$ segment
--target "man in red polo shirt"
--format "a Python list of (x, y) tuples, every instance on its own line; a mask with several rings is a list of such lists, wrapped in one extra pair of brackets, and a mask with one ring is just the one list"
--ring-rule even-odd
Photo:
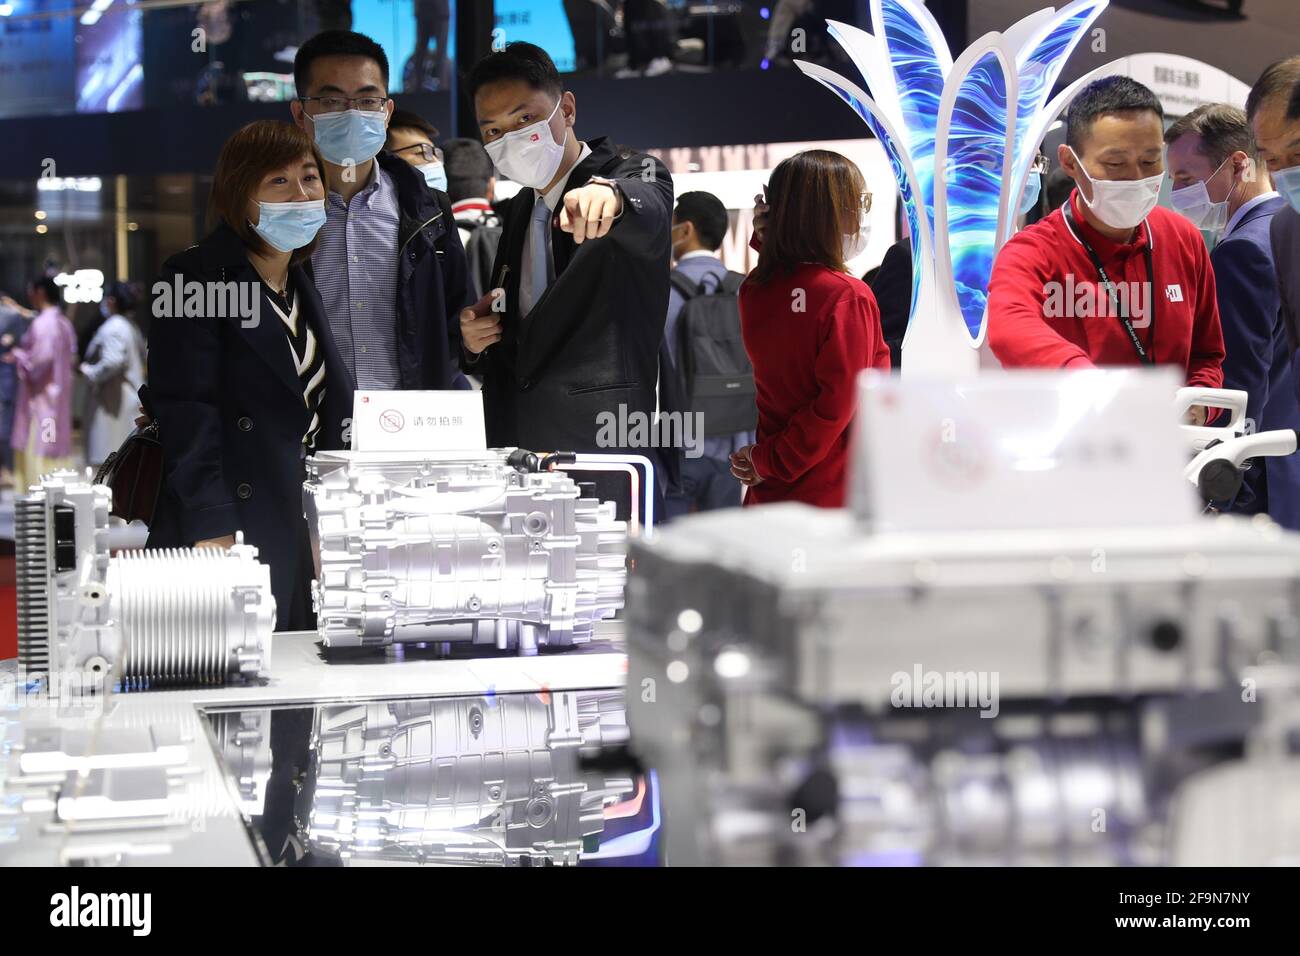
[[(1066, 120), (1066, 143), (1058, 148), (1058, 163), (1077, 185), (1066, 205), (1011, 238), (1000, 251), (991, 274), (988, 304), (988, 340), (993, 353), (1005, 367), (1081, 368), (1172, 363), (1185, 371), (1187, 385), (1221, 387), (1224, 350), (1210, 257), (1200, 233), (1185, 217), (1155, 206), (1164, 176), (1162, 107), (1153, 92), (1130, 78), (1112, 75), (1088, 85), (1073, 99)], [(1191, 420), (1203, 424), (1206, 410), (1197, 407)]]

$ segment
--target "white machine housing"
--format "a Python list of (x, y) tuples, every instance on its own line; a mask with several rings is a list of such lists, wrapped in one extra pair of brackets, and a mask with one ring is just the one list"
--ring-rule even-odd
[[(949, 385), (873, 377), (864, 386), (858, 443), (857, 513), (789, 504), (694, 515), (631, 550), (637, 569), (628, 593), (629, 719), (637, 755), (663, 779), (669, 863), (899, 861), (930, 863), (1172, 862), (1180, 857), (1164, 829), (1170, 796), (1203, 746), (1238, 744), (1289, 696), (1280, 688), (1251, 698), (1242, 680), (1259, 667), (1294, 675), (1300, 656), (1300, 539), (1263, 518), (1201, 517), (1180, 471), (1186, 455), (1162, 376), (1110, 372), (1085, 380), (1001, 373)], [(1062, 524), (1034, 527), (1022, 515), (1046, 515), (1063, 489), (1089, 495), (1085, 502), (1061, 501)], [(819, 842), (791, 822), (817, 804), (830, 835)], [(1284, 850), (1257, 840), (1243, 855), (1265, 862)], [(905, 499), (934, 487), (928, 510)], [(1155, 433), (1114, 434), (1123, 421)], [(979, 415), (1000, 408), (1005, 420)]]

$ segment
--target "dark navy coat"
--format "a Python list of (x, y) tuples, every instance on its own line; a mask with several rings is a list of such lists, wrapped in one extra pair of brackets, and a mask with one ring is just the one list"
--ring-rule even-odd
[[(1288, 205), (1282, 197), (1273, 197), (1253, 206), (1211, 252), (1226, 356), (1223, 364), (1224, 388), (1247, 390), (1249, 397), (1247, 413), (1257, 431), (1300, 428), (1300, 409), (1295, 388), (1288, 339), (1280, 311), (1280, 293), (1270, 241), (1270, 226), (1274, 214)], [(1283, 526), (1300, 530), (1300, 455), (1259, 459), (1251, 468), (1231, 510), (1240, 514), (1267, 513)]]
[[(156, 283), (149, 337), (148, 386), (152, 414), (159, 424), (163, 453), (163, 483), (148, 540), (147, 547), (181, 547), (240, 531), (269, 566), (278, 612), (277, 629), (285, 629), (287, 610), (303, 603), (292, 599), (294, 586), (310, 581), (302, 491), (302, 439), (310, 423), (283, 323), (262, 299), (256, 324), (238, 315), (176, 315), (161, 306)], [(334, 343), (319, 295), (304, 267), (290, 268), (300, 316), (308, 321), (325, 351), (326, 382), (316, 449), (344, 449), (345, 419), (351, 419), (354, 386)], [(260, 297), (265, 292), (238, 236), (224, 225), (196, 245), (168, 259), (158, 283), (173, 285), (177, 274), (187, 283), (251, 283)]]

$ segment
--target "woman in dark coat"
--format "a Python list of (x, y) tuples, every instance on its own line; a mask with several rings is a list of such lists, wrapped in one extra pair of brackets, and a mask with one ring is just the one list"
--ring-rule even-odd
[(303, 460), (314, 450), (345, 447), (342, 431), (351, 412), (353, 383), (336, 350), (319, 296), (306, 267), (324, 218), (324, 161), (309, 137), (290, 124), (267, 120), (246, 125), (225, 144), (216, 168), (209, 207), (210, 234), (198, 244), (170, 258), (153, 290), (148, 362), (149, 413), (158, 421), (163, 449), (163, 482), (148, 541), (148, 547), (229, 546), (238, 530), (270, 567), (278, 631), (314, 628), (310, 597), (313, 563), (302, 503)]

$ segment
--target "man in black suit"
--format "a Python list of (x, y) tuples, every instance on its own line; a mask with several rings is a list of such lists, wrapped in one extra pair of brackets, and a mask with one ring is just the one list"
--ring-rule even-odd
[[(464, 370), (482, 376), (489, 445), (537, 449), (650, 453), (641, 443), (620, 437), (612, 448), (603, 425), (611, 416), (631, 422), (655, 415), (658, 359), (669, 295), (670, 224), (674, 189), (665, 166), (653, 157), (616, 147), (604, 138), (581, 142), (575, 133), (576, 103), (573, 93), (565, 91), (550, 56), (534, 45), (518, 42), (484, 58), (471, 71), (468, 82), (485, 146), (500, 175), (524, 186), (505, 206), (503, 233), (492, 272), (494, 288), (461, 316)], [(618, 484), (599, 482), (601, 497), (613, 497)]]
[(912, 250), (910, 237), (903, 237), (889, 248), (875, 274), (868, 283), (877, 301), (881, 316), (882, 333), (891, 353), (891, 368), (895, 370), (901, 369), (901, 347), (910, 317), (912, 293)]

